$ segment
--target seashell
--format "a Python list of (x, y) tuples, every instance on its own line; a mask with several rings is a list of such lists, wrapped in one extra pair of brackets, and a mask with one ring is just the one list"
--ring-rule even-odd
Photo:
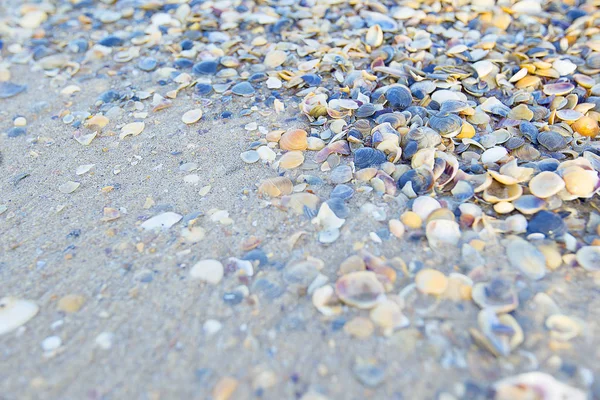
[(596, 52), (594, 52), (589, 55), (586, 59), (586, 66), (591, 69), (595, 70), (600, 69), (600, 53)]
[(512, 266), (522, 272), (527, 277), (533, 280), (538, 280), (544, 278), (546, 271), (546, 261), (544, 255), (533, 245), (525, 240), (517, 237), (511, 238), (506, 246), (508, 260)]
[(494, 203), (493, 209), (499, 214), (507, 214), (513, 211), (514, 211), (515, 207), (513, 203), (502, 201), (495, 204)]
[(556, 117), (564, 121), (571, 122), (577, 121), (579, 119), (584, 116), (581, 112), (569, 109), (562, 109), (556, 111)]
[(276, 157), (276, 153), (270, 148), (267, 146), (260, 146), (256, 151), (260, 159), (264, 161), (265, 162), (270, 162), (274, 161)]
[(1, 82), (0, 80), (0, 99), (6, 99), (12, 97), (13, 97), (26, 90), (27, 86), (25, 85), (20, 85), (9, 82)]
[(530, 179), (534, 172), (534, 168), (519, 167), (515, 158), (503, 165), (500, 169), (500, 173), (511, 177), (515, 179), (519, 183), (524, 182), (530, 180)]
[(516, 107), (510, 110), (510, 111), (507, 116), (507, 117), (511, 119), (520, 120), (531, 121), (534, 116), (534, 114), (525, 104), (521, 104)]
[(157, 67), (158, 63), (156, 59), (151, 57), (145, 57), (138, 61), (138, 68), (144, 71), (148, 72), (152, 71)]
[(530, 191), (533, 195), (542, 199), (545, 199), (555, 195), (559, 192), (565, 187), (565, 183), (561, 177), (557, 174), (553, 172), (548, 171), (544, 171), (534, 177), (533, 177), (529, 183), (529, 187)]
[(440, 204), (437, 200), (432, 197), (428, 196), (418, 196), (413, 202), (412, 207), (412, 211), (416, 213), (423, 221), (430, 215), (434, 210), (442, 208)]
[(562, 218), (553, 212), (543, 210), (536, 213), (528, 223), (527, 232), (529, 234), (540, 233), (548, 237), (558, 237), (563, 235), (566, 231), (566, 226)]
[(349, 199), (353, 196), (354, 192), (354, 188), (353, 190), (350, 186), (343, 184), (338, 184), (332, 191), (330, 197), (331, 198), (339, 198), (343, 200), (345, 200)]
[(367, 182), (371, 180), (371, 179), (375, 177), (378, 171), (376, 168), (365, 168), (360, 170), (356, 171), (355, 175), (356, 179), (362, 182)]
[(472, 293), (473, 300), (480, 308), (492, 310), (498, 314), (511, 312), (517, 308), (519, 304), (518, 296), (514, 288), (509, 283), (504, 280), (498, 279), (493, 279), (492, 281), (488, 282), (477, 283), (473, 286)]
[(357, 149), (354, 153), (354, 163), (357, 169), (361, 169), (370, 167), (374, 166), (378, 166), (387, 161), (385, 154), (381, 151), (373, 148), (364, 147)]
[(421, 292), (425, 294), (436, 295), (440, 295), (444, 293), (448, 286), (448, 279), (442, 272), (432, 269), (422, 269), (416, 274), (415, 279), (415, 284), (417, 289)]
[(550, 335), (553, 339), (564, 342), (568, 341), (580, 335), (584, 329), (584, 325), (583, 321), (561, 314), (553, 314), (548, 317), (545, 322), (546, 328), (550, 330)]
[(600, 127), (597, 121), (592, 118), (588, 116), (583, 116), (575, 121), (571, 126), (573, 130), (583, 136), (594, 138), (600, 133)]
[(205, 60), (195, 64), (192, 68), (192, 72), (197, 75), (215, 75), (217, 72), (218, 64), (217, 60)]
[(356, 110), (355, 115), (358, 118), (364, 118), (372, 116), (376, 111), (376, 109), (374, 105), (370, 103), (365, 103)]
[(254, 150), (251, 150), (243, 152), (239, 155), (244, 162), (249, 164), (257, 162), (260, 158), (260, 156), (258, 152)]
[(467, 138), (470, 139), (474, 137), (476, 133), (475, 128), (469, 123), (465, 121), (464, 120), (461, 129), (459, 133), (456, 137), (458, 139), (463, 139)]
[(341, 140), (329, 144), (315, 155), (315, 162), (320, 163), (325, 161), (331, 154), (335, 154), (350, 155), (351, 151), (348, 142)]
[(543, 86), (543, 93), (549, 96), (553, 95), (560, 96), (565, 95), (571, 92), (576, 87), (572, 84), (567, 82), (563, 82), (559, 83), (547, 84)]
[(404, 173), (399, 179), (397, 185), (398, 189), (404, 190), (408, 190), (416, 195), (423, 195), (431, 191), (434, 183), (433, 172), (425, 167), (421, 167), (416, 169), (412, 169)]
[(505, 201), (509, 202), (514, 200), (520, 197), (523, 192), (523, 188), (518, 184), (504, 185), (494, 180), (483, 192), (483, 199), (488, 202), (494, 204), (501, 201)]
[(529, 144), (526, 144), (516, 149), (512, 153), (512, 155), (519, 159), (523, 161), (533, 161), (539, 158), (541, 154), (534, 146)]
[(345, 183), (350, 181), (353, 177), (353, 172), (351, 167), (347, 165), (339, 165), (331, 171), (330, 178), (332, 183), (337, 184)]
[(505, 148), (510, 151), (518, 148), (522, 146), (526, 143), (524, 138), (520, 137), (511, 137), (504, 145)]
[(253, 86), (249, 83), (247, 82), (241, 82), (236, 84), (231, 88), (231, 92), (236, 95), (248, 97), (253, 95), (255, 94), (255, 90)]
[(290, 151), (284, 154), (278, 161), (277, 166), (286, 169), (293, 169), (298, 167), (303, 164), (304, 160), (304, 156), (302, 151), (296, 151)]
[(322, 203), (318, 213), (316, 217), (311, 220), (311, 224), (318, 225), (322, 228), (320, 229), (326, 231), (331, 231), (340, 228), (345, 223), (345, 219), (340, 218), (336, 216), (336, 215), (327, 203)]
[(579, 197), (590, 197), (597, 190), (599, 183), (598, 173), (595, 171), (588, 170), (575, 166), (564, 169), (562, 172), (562, 177), (565, 183), (566, 190), (572, 195)]
[(457, 222), (449, 220), (433, 220), (428, 223), (426, 227), (426, 235), (429, 244), (432, 249), (440, 249), (447, 246), (457, 246), (461, 235), (459, 225)]
[(287, 207), (293, 210), (296, 214), (303, 215), (307, 215), (307, 211), (309, 211), (309, 215), (316, 215), (317, 213), (318, 205), (320, 201), (319, 197), (311, 193), (303, 192), (298, 193), (294, 193), (287, 196), (283, 196), (281, 202), (282, 206)]
[(306, 150), (308, 146), (308, 141), (307, 139), (308, 135), (306, 131), (302, 129), (292, 129), (282, 134), (282, 135), (279, 141), (279, 145), (282, 150)]
[(524, 341), (524, 335), (522, 329), (514, 318), (509, 314), (496, 315), (494, 311), (487, 309), (482, 309), (478, 315), (478, 322), (482, 335), (480, 336), (473, 331), (475, 340), (497, 357), (507, 356)]
[(326, 316), (330, 316), (339, 315), (342, 311), (338, 298), (335, 294), (334, 288), (330, 285), (326, 285), (316, 289), (313, 293), (312, 298), (312, 302), (319, 312)]
[(490, 97), (484, 102), (480, 106), (483, 111), (504, 117), (506, 117), (510, 111), (510, 108), (503, 104), (501, 101), (494, 97)]
[(367, 31), (365, 39), (365, 43), (373, 47), (379, 47), (383, 42), (383, 31), (380, 25), (374, 23)]
[(550, 151), (557, 151), (566, 147), (567, 145), (567, 140), (559, 133), (555, 131), (545, 131), (538, 134), (537, 139), (540, 144)]
[(464, 202), (470, 199), (474, 196), (474, 191), (472, 185), (466, 181), (462, 180), (456, 183), (456, 185), (452, 188), (451, 192), (454, 198), (460, 202)]
[(513, 201), (513, 205), (515, 209), (522, 213), (527, 215), (534, 214), (546, 207), (548, 204), (544, 199), (537, 197), (533, 195), (525, 195)]
[(340, 300), (348, 305), (362, 309), (369, 309), (375, 307), (384, 294), (384, 288), (381, 282), (377, 279), (377, 275), (371, 271), (357, 271), (346, 274), (337, 280), (335, 287), (335, 291)]
[(495, 383), (493, 387), (495, 393), (494, 400), (534, 399), (541, 399), (545, 400), (556, 399), (585, 400), (587, 397), (584, 391), (567, 385), (557, 380), (549, 374), (541, 372), (530, 372), (503, 379)]
[(502, 174), (489, 169), (488, 173), (493, 179), (500, 183), (504, 185), (511, 185), (519, 182), (517, 179), (511, 176)]
[(505, 157), (508, 153), (506, 149), (503, 147), (493, 147), (488, 149), (482, 154), (481, 159), (481, 160), (483, 164), (494, 163), (500, 160)]
[(192, 109), (183, 114), (182, 118), (182, 122), (189, 125), (194, 123), (201, 119), (201, 118), (203, 114), (201, 109)]
[(39, 310), (39, 306), (32, 301), (11, 297), (5, 297), (0, 300), (0, 336), (10, 332), (25, 324), (37, 314)]
[(463, 122), (461, 118), (454, 114), (450, 114), (444, 117), (434, 116), (430, 117), (429, 123), (430, 127), (440, 133), (441, 137), (453, 137), (459, 134), (462, 128)]
[(157, 230), (155, 229), (167, 230), (181, 220), (183, 216), (173, 212), (165, 212), (152, 217), (143, 222), (140, 227), (147, 230)]
[(270, 178), (263, 180), (259, 186), (258, 190), (259, 194), (264, 195), (271, 197), (278, 197), (291, 194), (293, 189), (293, 184), (289, 178), (279, 176), (274, 178)]
[(136, 136), (140, 134), (144, 129), (145, 127), (145, 123), (143, 122), (134, 122), (125, 125), (121, 128), (121, 132), (119, 136), (121, 140), (127, 136), (131, 135)]
[(519, 129), (524, 136), (529, 139), (532, 143), (536, 144), (537, 143), (538, 129), (532, 123), (525, 121), (524, 121), (519, 125)]
[(70, 181), (65, 182), (67, 183), (62, 184), (58, 187), (60, 192), (65, 194), (69, 194), (75, 191), (81, 184), (78, 182)]
[(375, 123), (380, 124), (389, 123), (392, 128), (397, 129), (398, 127), (402, 127), (406, 125), (406, 118), (404, 114), (397, 112), (389, 112), (380, 115), (375, 118)]
[(403, 110), (410, 106), (412, 102), (412, 95), (409, 88), (403, 85), (398, 84), (390, 87), (385, 93), (385, 97), (389, 104), (393, 107), (398, 109)]
[(583, 268), (587, 271), (593, 272), (600, 271), (600, 246), (583, 246), (577, 251), (576, 256), (577, 263)]

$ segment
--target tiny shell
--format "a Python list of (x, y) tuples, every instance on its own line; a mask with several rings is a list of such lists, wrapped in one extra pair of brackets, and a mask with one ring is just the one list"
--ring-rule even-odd
[(486, 164), (489, 163), (494, 163), (498, 161), (507, 155), (507, 150), (503, 147), (493, 147), (489, 149), (488, 149), (482, 154), (481, 159), (482, 163)]
[(426, 234), (430, 247), (437, 249), (446, 246), (452, 246), (454, 247), (458, 245), (461, 235), (459, 224), (455, 221), (439, 219), (441, 220), (433, 220), (428, 223), (426, 227)]
[(159, 229), (166, 230), (178, 222), (182, 219), (182, 215), (172, 212), (166, 212), (150, 218), (142, 223), (141, 226), (143, 229), (150, 230)]
[(78, 182), (69, 181), (59, 186), (59, 190), (61, 193), (68, 194), (74, 192), (80, 185), (81, 184)]
[(446, 276), (439, 271), (432, 269), (423, 269), (418, 272), (415, 278), (415, 282), (417, 289), (423, 293), (427, 294), (436, 295), (441, 295), (446, 289), (448, 285), (448, 280)]
[(567, 385), (557, 380), (549, 374), (541, 372), (530, 372), (503, 379), (497, 382), (493, 385), (495, 393), (494, 400), (538, 399), (543, 400), (559, 400), (563, 399), (574, 400), (584, 400), (588, 397), (585, 392), (581, 390)]
[(184, 113), (182, 117), (182, 122), (186, 124), (192, 124), (196, 122), (202, 118), (203, 113), (201, 109), (193, 109)]
[(345, 275), (338, 279), (335, 286), (336, 293), (341, 300), (348, 305), (363, 309), (370, 309), (377, 305), (384, 293), (384, 288), (382, 284), (377, 278), (376, 274), (371, 271), (357, 271)]
[(130, 135), (135, 136), (139, 135), (144, 129), (145, 127), (145, 123), (143, 122), (135, 122), (124, 125), (121, 129), (120, 138), (121, 140), (125, 137)]

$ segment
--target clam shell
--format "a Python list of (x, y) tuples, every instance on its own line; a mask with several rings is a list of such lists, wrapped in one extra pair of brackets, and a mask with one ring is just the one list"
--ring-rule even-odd
[(280, 158), (278, 162), (278, 167), (286, 169), (293, 169), (298, 167), (303, 164), (305, 158), (302, 151), (289, 151)]
[(448, 279), (442, 272), (432, 269), (421, 269), (415, 277), (415, 282), (417, 289), (421, 292), (425, 294), (440, 295), (444, 293), (448, 286)]
[(490, 163), (494, 163), (500, 160), (508, 154), (507, 150), (503, 147), (493, 147), (489, 149), (488, 149), (482, 154), (481, 159), (482, 163), (486, 164)]
[(27, 323), (30, 320), (38, 313), (39, 309), (38, 305), (32, 301), (11, 297), (5, 297), (0, 300), (0, 335), (8, 333)]
[(192, 124), (200, 120), (203, 114), (201, 109), (192, 109), (183, 114), (182, 118), (182, 122), (186, 124)]
[(335, 184), (340, 184), (348, 182), (353, 179), (353, 172), (351, 167), (347, 165), (339, 165), (331, 171), (330, 176), (331, 182)]
[(529, 188), (531, 193), (535, 196), (540, 198), (545, 199), (557, 194), (565, 187), (565, 183), (563, 179), (557, 174), (553, 172), (548, 171), (544, 171), (534, 177), (533, 177), (529, 183)]
[(546, 273), (546, 261), (544, 255), (533, 245), (525, 240), (514, 237), (516, 238), (510, 239), (506, 247), (507, 256), (511, 265), (519, 270), (527, 277), (533, 280), (538, 280), (543, 278)]
[(600, 127), (597, 121), (592, 118), (588, 116), (583, 116), (574, 122), (571, 126), (573, 130), (583, 136), (594, 138), (600, 133)]
[(365, 38), (365, 43), (373, 47), (378, 47), (382, 44), (383, 40), (383, 31), (380, 25), (376, 24), (370, 27), (367, 31)]
[(382, 283), (377, 279), (377, 275), (371, 271), (357, 271), (345, 275), (338, 279), (335, 286), (335, 291), (340, 300), (349, 305), (355, 307), (362, 309), (369, 309), (375, 307), (385, 293)]
[(597, 190), (599, 182), (598, 173), (594, 171), (587, 170), (579, 167), (574, 166), (568, 168), (562, 172), (562, 178), (564, 181), (566, 190), (571, 194), (575, 196), (584, 198), (589, 197)]
[(306, 150), (308, 146), (308, 141), (307, 139), (308, 135), (306, 131), (302, 129), (292, 129), (282, 134), (282, 135), (279, 141), (279, 145), (282, 150)]
[(398, 85), (391, 86), (385, 93), (385, 97), (389, 104), (393, 107), (398, 109), (403, 110), (410, 106), (412, 102), (412, 96), (411, 92), (409, 88), (403, 85)]
[(430, 127), (439, 132), (442, 137), (453, 137), (459, 134), (462, 128), (463, 122), (461, 118), (454, 114), (450, 114), (442, 117), (438, 116), (431, 116), (429, 123)]
[(600, 246), (584, 246), (578, 250), (576, 254), (576, 259), (579, 265), (587, 271), (593, 272), (600, 271)]
[(354, 153), (354, 163), (357, 169), (361, 169), (370, 167), (374, 166), (378, 166), (387, 161), (385, 154), (383, 151), (367, 147), (357, 149)]
[(504, 185), (494, 180), (483, 192), (483, 199), (488, 202), (493, 204), (501, 201), (505, 201), (509, 202), (514, 200), (520, 197), (523, 192), (523, 188), (518, 184)]
[(585, 400), (587, 397), (585, 392), (581, 390), (567, 385), (557, 380), (549, 374), (541, 372), (530, 372), (503, 379), (495, 383), (493, 386), (495, 393), (494, 400), (513, 400), (516, 398), (527, 399), (534, 399), (543, 396), (544, 399), (556, 399)]

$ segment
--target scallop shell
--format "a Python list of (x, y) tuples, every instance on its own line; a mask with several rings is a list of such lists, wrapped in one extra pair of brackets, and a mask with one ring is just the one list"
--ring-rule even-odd
[(279, 141), (279, 145), (282, 150), (306, 150), (308, 146), (308, 141), (307, 139), (308, 135), (306, 131), (302, 129), (292, 129), (282, 134), (282, 135)]
[(438, 116), (432, 116), (429, 121), (430, 127), (437, 131), (442, 137), (446, 137), (448, 138), (456, 136), (459, 134), (462, 128), (463, 122), (461, 118), (454, 114), (450, 114), (442, 117)]
[(338, 297), (345, 303), (351, 306), (363, 309), (369, 309), (375, 307), (382, 297), (385, 291), (381, 282), (377, 279), (377, 275), (371, 271), (359, 271), (349, 273), (338, 279), (335, 286), (335, 290)]

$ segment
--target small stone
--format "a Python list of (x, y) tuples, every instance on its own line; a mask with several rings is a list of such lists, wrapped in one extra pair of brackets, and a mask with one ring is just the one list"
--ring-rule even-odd
[(401, 215), (400, 220), (405, 226), (406, 228), (411, 229), (417, 229), (421, 228), (422, 224), (422, 220), (420, 216), (414, 212), (412, 211), (407, 211)]
[(377, 387), (384, 381), (385, 377), (385, 372), (384, 368), (378, 365), (373, 362), (358, 361), (353, 368), (353, 372), (358, 381), (364, 385), (370, 387)]
[(360, 317), (356, 317), (344, 324), (344, 332), (351, 336), (361, 339), (364, 339), (369, 337), (373, 334), (374, 330), (374, 324), (368, 318)]
[(74, 313), (80, 310), (85, 303), (85, 297), (80, 295), (74, 294), (70, 294), (61, 298), (58, 302), (57, 306), (58, 310), (63, 312), (70, 313)]
[(212, 392), (213, 400), (227, 400), (231, 399), (239, 384), (235, 378), (231, 377), (222, 377), (219, 381), (215, 386)]
[(56, 336), (50, 336), (43, 340), (42, 344), (41, 345), (44, 351), (49, 352), (57, 349), (62, 345), (62, 341), (60, 337)]
[(166, 212), (155, 216), (143, 222), (141, 225), (142, 229), (151, 230), (158, 229), (167, 230), (182, 219), (182, 215), (172, 212)]
[(95, 345), (100, 348), (104, 350), (108, 350), (113, 346), (114, 338), (114, 333), (110, 332), (101, 332), (95, 339)]
[(206, 336), (211, 336), (215, 334), (221, 330), (222, 328), (222, 324), (218, 320), (212, 319), (208, 319), (203, 325), (203, 331), (208, 335)]

